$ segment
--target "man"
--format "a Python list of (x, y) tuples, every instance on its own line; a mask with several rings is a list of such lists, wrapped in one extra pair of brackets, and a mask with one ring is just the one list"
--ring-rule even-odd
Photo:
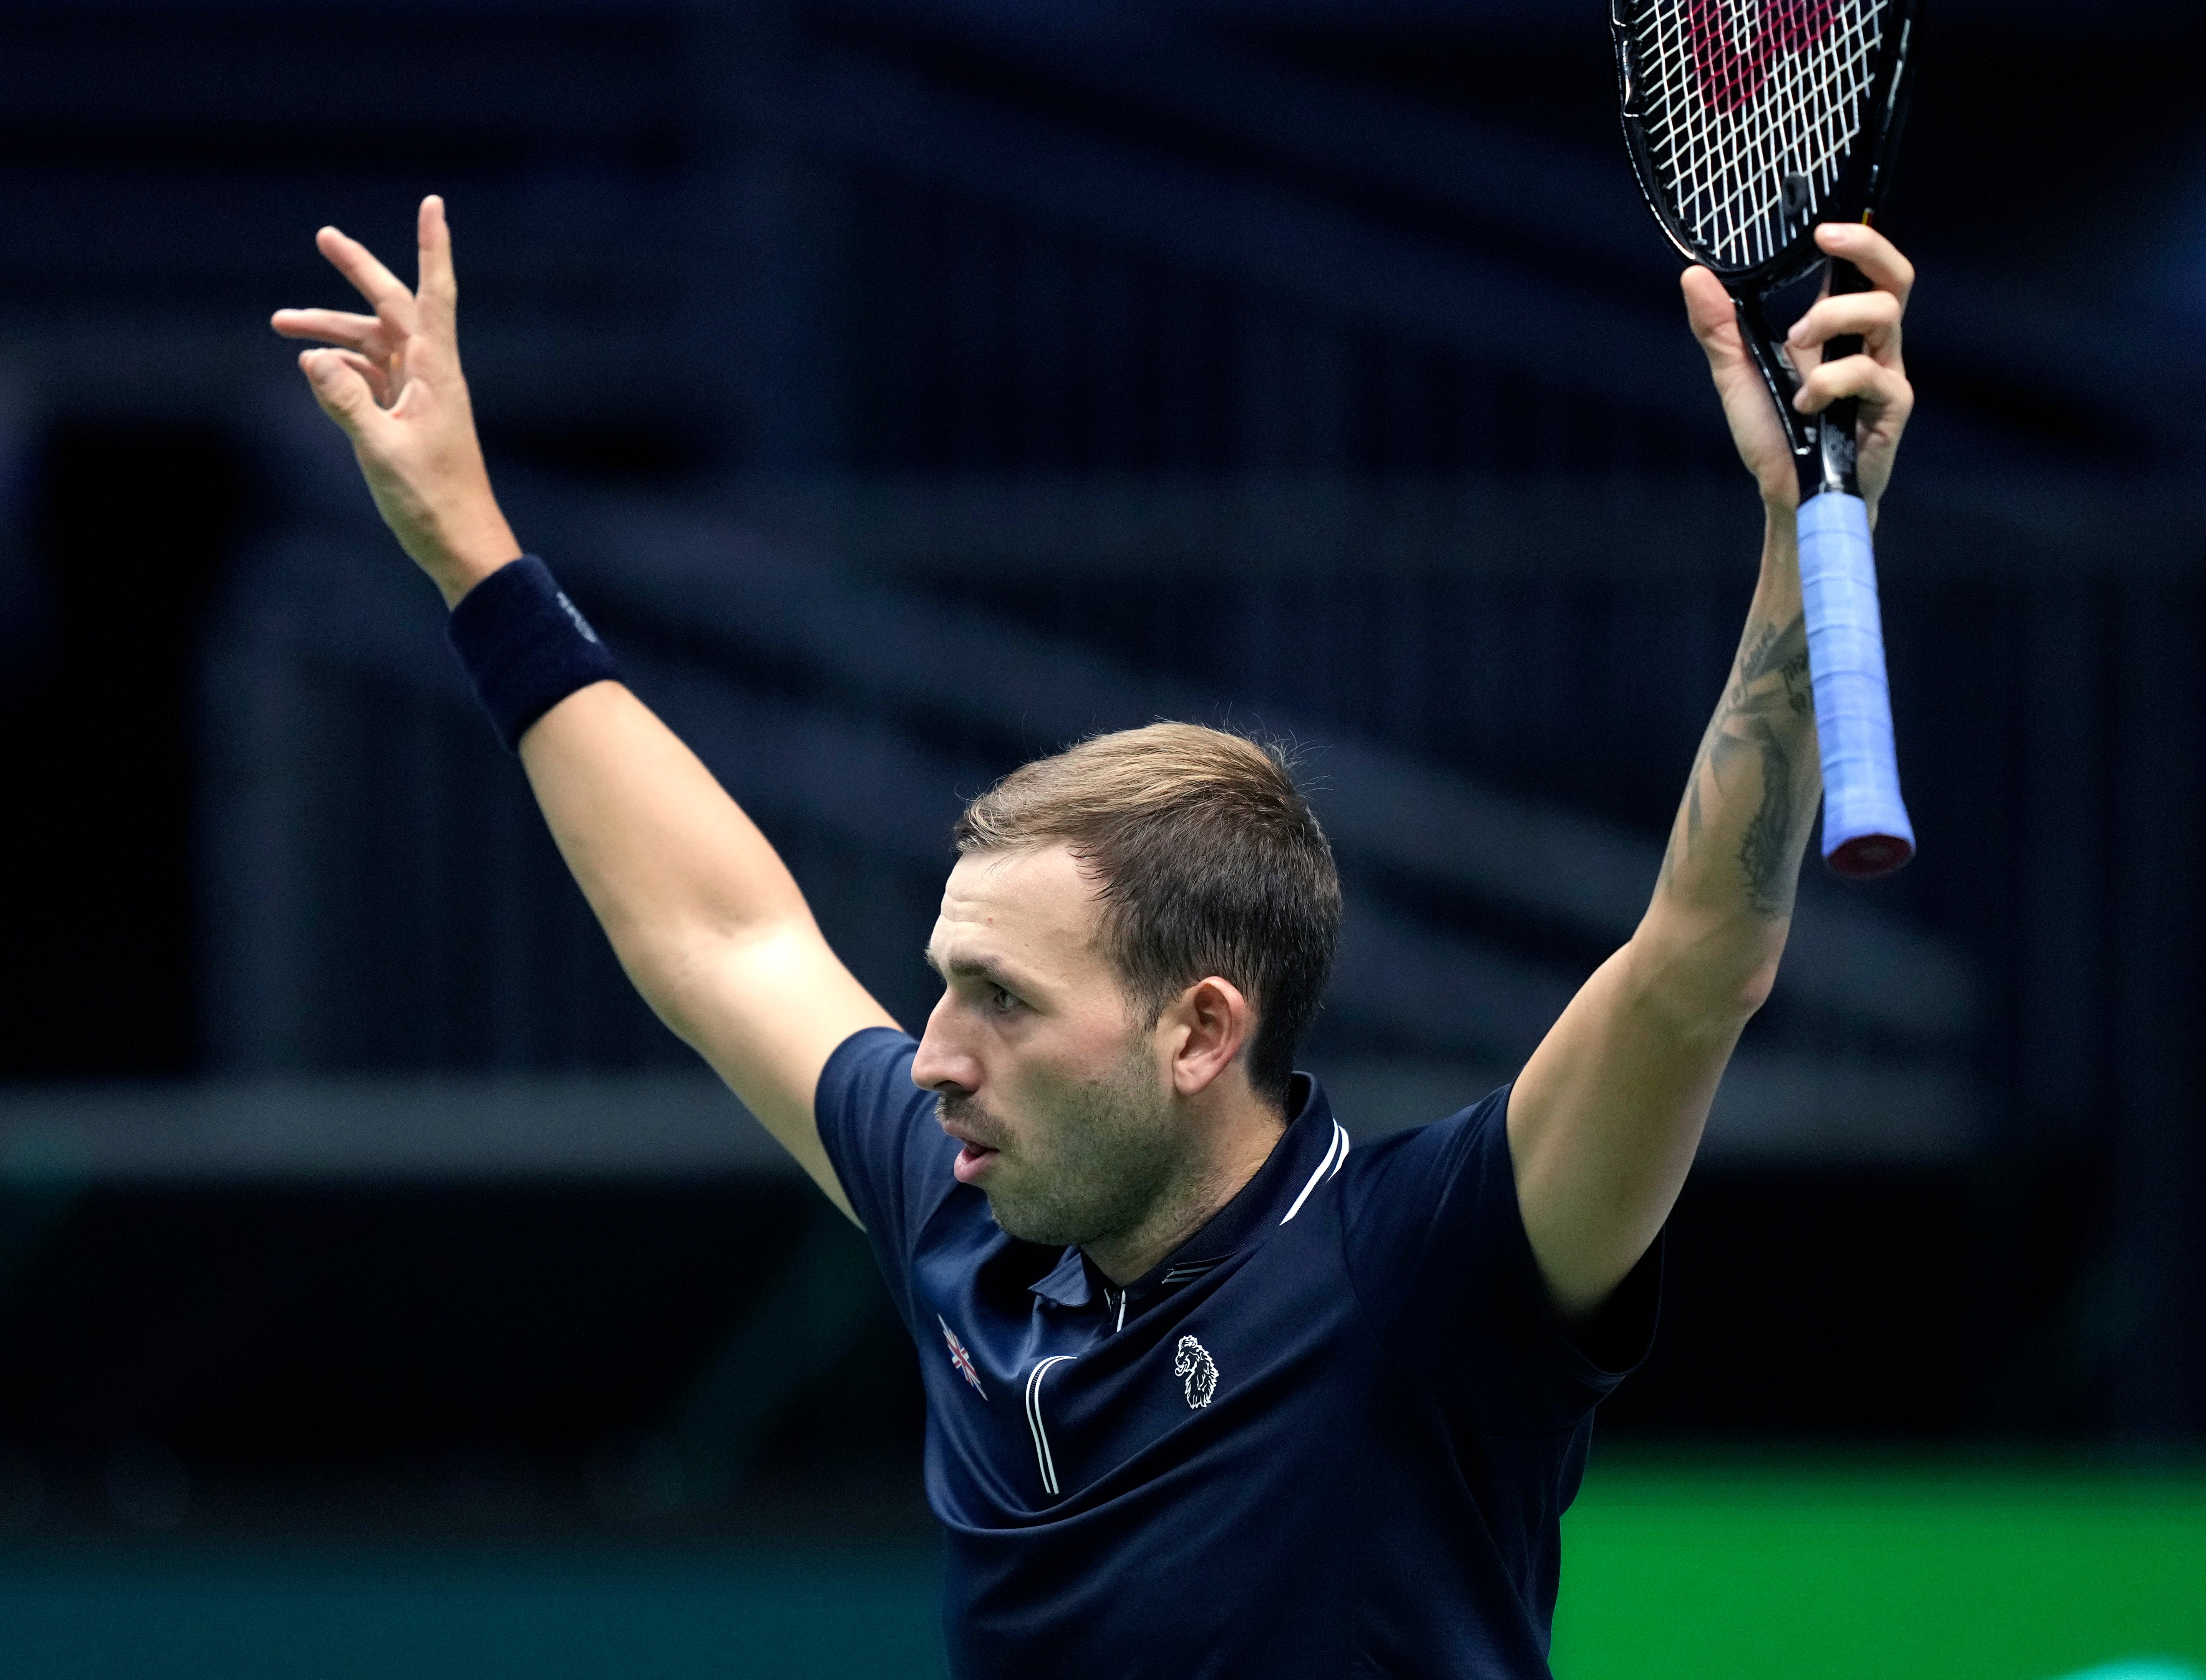
[[(1280, 761), (1250, 742), (1182, 724), (1100, 736), (1020, 770), (969, 807), (928, 954), (945, 989), (915, 1045), (834, 957), (773, 849), (693, 755), (621, 684), (597, 638), (509, 530), (487, 484), (456, 357), (450, 244), (438, 200), (420, 208), (418, 293), (332, 228), (318, 242), (376, 312), (282, 311), (277, 331), (328, 344), (300, 358), (319, 402), (348, 434), (385, 520), (453, 607), (452, 638), (630, 976), (870, 1240), (921, 1357), (928, 1398), (927, 1492), (949, 1536), (946, 1620), (955, 1671), (969, 1677), (1542, 1676), (1558, 1580), (1558, 1522), (1581, 1475), (1593, 1407), (1642, 1356), (1653, 1331), (1657, 1245), (1732, 1046), (1772, 984), (1819, 784), (1794, 539), (1795, 473), (1723, 289), (1702, 270), (1684, 275), (1686, 307), (1768, 515), (1760, 580), (1732, 675), (1698, 754), (1644, 920), (1589, 980), (1511, 1085), (1452, 1118), (1354, 1152), (1315, 1082), (1289, 1069), (1333, 955), (1340, 898), (1328, 847)], [(1859, 396), (1862, 489), (1875, 509), (1911, 402), (1899, 352), (1909, 265), (1869, 229), (1832, 224), (1818, 238), (1863, 269), (1873, 289), (1818, 301), (1791, 335), (1807, 409)], [(1864, 351), (1822, 365), (1820, 345), (1855, 332)]]

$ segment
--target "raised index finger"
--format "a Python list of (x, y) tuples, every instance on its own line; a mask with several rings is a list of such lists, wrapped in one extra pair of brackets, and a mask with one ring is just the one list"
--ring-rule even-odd
[(386, 307), (411, 302), (413, 294), (361, 243), (331, 226), (325, 226), (315, 235), (318, 247), (379, 314)]
[(450, 236), (441, 196), (432, 194), (423, 200), (417, 221), (418, 272), (420, 299), (425, 307), (435, 309), (443, 322), (449, 325), (456, 303), (456, 284), (451, 255)]
[(1881, 233), (1863, 223), (1832, 222), (1819, 225), (1815, 230), (1817, 244), (1826, 253), (1853, 263), (1875, 288), (1893, 293), (1905, 303), (1916, 278), (1913, 266)]

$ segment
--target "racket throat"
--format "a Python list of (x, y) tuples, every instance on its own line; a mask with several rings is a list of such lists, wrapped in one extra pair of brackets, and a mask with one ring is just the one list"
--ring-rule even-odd
[[(1802, 504), (1820, 493), (1857, 495), (1857, 401), (1842, 398), (1818, 414), (1803, 414), (1793, 404), (1802, 382), (1784, 347), (1784, 336), (1773, 331), (1761, 298), (1751, 292), (1732, 294), (1739, 319), (1742, 336), (1771, 396), (1792, 450)], [(1865, 283), (1851, 264), (1827, 261), (1827, 291), (1840, 292), (1862, 289)], [(1827, 360), (1853, 354), (1862, 348), (1858, 337), (1833, 339), (1824, 349)]]
[(1822, 491), (1826, 468), (1821, 416), (1803, 414), (1792, 404), (1801, 384), (1797, 372), (1782, 347), (1782, 338), (1772, 331), (1761, 299), (1751, 293), (1733, 293), (1733, 302), (1738, 317), (1741, 337), (1768, 390), (1788, 443), (1798, 479), (1799, 494), (1802, 503)]
[[(1803, 477), (1803, 500), (1814, 494), (1837, 493), (1859, 497), (1857, 472), (1858, 400), (1846, 396), (1831, 403), (1820, 415), (1808, 417), (1814, 431), (1815, 482), (1812, 489)], [(1824, 293), (1830, 297), (1869, 290), (1869, 281), (1852, 263), (1833, 257), (1827, 259)], [(1864, 347), (1861, 337), (1848, 335), (1833, 338), (1824, 346), (1824, 359), (1830, 362), (1859, 354)]]
[(1858, 497), (1857, 421), (1857, 402), (1850, 398), (1834, 403), (1821, 415), (1810, 417), (1815, 423), (1812, 454), (1802, 459), (1801, 492), (1803, 502), (1814, 495), (1836, 493)]

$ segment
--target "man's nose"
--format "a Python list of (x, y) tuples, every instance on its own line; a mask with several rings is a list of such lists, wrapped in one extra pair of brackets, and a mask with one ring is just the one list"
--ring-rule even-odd
[(911, 1079), (920, 1088), (946, 1093), (952, 1092), (970, 1093), (978, 1090), (981, 1076), (978, 1062), (957, 1042), (955, 999), (947, 992), (931, 1011), (911, 1068)]

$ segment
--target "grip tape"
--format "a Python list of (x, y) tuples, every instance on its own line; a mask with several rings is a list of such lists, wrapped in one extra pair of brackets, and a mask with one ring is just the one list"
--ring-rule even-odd
[(1823, 855), (1836, 873), (1869, 879), (1900, 867), (1913, 854), (1916, 841), (1899, 789), (1872, 546), (1865, 503), (1856, 496), (1828, 491), (1809, 499), (1799, 509), (1798, 529), (1804, 617), (1824, 785)]

